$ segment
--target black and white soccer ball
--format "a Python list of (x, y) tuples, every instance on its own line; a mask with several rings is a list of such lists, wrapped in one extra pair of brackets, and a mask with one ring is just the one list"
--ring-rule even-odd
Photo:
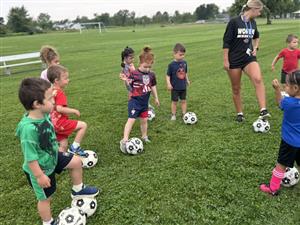
[(83, 213), (87, 215), (87, 217), (88, 217), (92, 216), (95, 212), (97, 208), (97, 202), (96, 198), (93, 198), (85, 197), (83, 198), (74, 198), (72, 201), (71, 206), (80, 209)]
[(286, 187), (290, 187), (293, 186), (298, 183), (300, 178), (299, 177), (299, 172), (296, 167), (291, 168), (287, 167), (285, 173), (284, 172), (284, 177), (281, 182), (282, 185)]
[(126, 152), (131, 155), (135, 155), (140, 153), (143, 152), (143, 144), (142, 140), (141, 140), (138, 138), (134, 137), (130, 139), (126, 142)]
[(97, 154), (94, 151), (90, 150), (85, 150), (85, 153), (88, 155), (85, 157), (81, 157), (82, 163), (82, 167), (85, 168), (91, 168), (95, 166), (97, 164), (98, 158)]
[(85, 225), (86, 223), (86, 215), (79, 209), (75, 207), (71, 207), (71, 208), (68, 207), (61, 211), (58, 217), (58, 225)]
[(196, 114), (193, 112), (188, 112), (184, 114), (183, 119), (184, 123), (190, 125), (197, 123), (198, 120)]
[(269, 124), (268, 120), (264, 120), (259, 118), (259, 119), (256, 120), (253, 124), (253, 128), (255, 132), (264, 133), (268, 132), (270, 129), (270, 122)]
[(151, 121), (155, 118), (155, 113), (154, 108), (149, 108), (148, 111), (148, 120)]

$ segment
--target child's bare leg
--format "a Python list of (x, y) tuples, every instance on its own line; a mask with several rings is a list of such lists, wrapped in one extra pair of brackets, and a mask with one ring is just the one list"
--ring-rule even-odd
[(187, 109), (187, 105), (186, 100), (181, 100), (181, 106), (182, 114), (184, 115), (186, 113)]
[(147, 136), (148, 123), (148, 119), (146, 118), (140, 118), (140, 123), (142, 138), (146, 138)]
[(66, 151), (68, 147), (68, 139), (61, 139), (63, 140), (59, 141), (59, 151), (63, 152), (67, 152)]
[(176, 115), (177, 102), (176, 101), (172, 101), (171, 105), (171, 109), (172, 115)]
[(78, 121), (77, 125), (75, 129), (77, 132), (75, 137), (74, 142), (78, 143), (82, 143), (81, 142), (85, 134), (87, 129), (87, 125), (86, 123), (82, 121)]
[(128, 118), (127, 123), (125, 125), (124, 130), (123, 141), (128, 141), (130, 133), (134, 124), (136, 119), (134, 118)]
[(66, 167), (66, 168), (70, 169), (70, 174), (72, 181), (73, 185), (83, 184), (82, 177), (82, 162), (79, 156), (74, 155), (72, 159)]
[(51, 198), (50, 197), (45, 200), (42, 200), (38, 201), (37, 206), (39, 214), (42, 220), (42, 221), (47, 222), (45, 221), (50, 221), (52, 218), (51, 210), (50, 205)]

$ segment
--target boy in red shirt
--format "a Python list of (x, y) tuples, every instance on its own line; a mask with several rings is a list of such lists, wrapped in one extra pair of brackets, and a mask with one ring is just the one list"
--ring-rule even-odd
[(70, 145), (69, 152), (76, 154), (80, 156), (86, 156), (86, 154), (80, 146), (81, 141), (85, 134), (87, 128), (87, 124), (85, 122), (76, 120), (70, 120), (68, 114), (74, 114), (79, 117), (81, 112), (79, 110), (67, 107), (67, 98), (64, 92), (64, 88), (68, 85), (69, 81), (69, 74), (67, 69), (60, 65), (53, 65), (48, 68), (47, 75), (48, 79), (53, 85), (53, 87), (56, 92), (54, 97), (55, 105), (53, 109), (50, 114), (51, 120), (53, 124), (57, 138), (57, 139), (60, 144), (59, 150), (65, 152), (68, 146), (68, 137), (75, 131), (77, 131), (73, 144)]
[(298, 49), (298, 37), (292, 34), (289, 34), (286, 40), (287, 46), (287, 48), (282, 49), (280, 52), (274, 59), (271, 66), (273, 72), (275, 69), (275, 65), (280, 58), (283, 58), (283, 66), (281, 72), (281, 84), (283, 84), (283, 88), (285, 87), (286, 79), (286, 75), (297, 70), (298, 68), (298, 61), (300, 58), (300, 49)]

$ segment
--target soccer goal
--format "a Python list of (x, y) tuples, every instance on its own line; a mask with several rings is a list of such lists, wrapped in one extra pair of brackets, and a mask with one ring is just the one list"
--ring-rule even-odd
[(80, 34), (85, 30), (92, 29), (98, 29), (99, 31), (99, 33), (106, 32), (106, 30), (105, 26), (103, 22), (89, 22), (87, 23), (80, 23), (80, 30), (79, 28)]

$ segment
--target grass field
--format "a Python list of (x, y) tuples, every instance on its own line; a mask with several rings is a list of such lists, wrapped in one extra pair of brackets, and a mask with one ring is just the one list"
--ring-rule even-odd
[[(200, 224), (275, 225), (293, 225), (300, 224), (300, 185), (290, 188), (283, 188), (279, 197), (272, 198), (258, 191), (259, 182), (268, 181), (277, 156), (279, 143), (282, 114), (275, 104), (271, 81), (275, 77), (279, 78), (281, 62), (277, 64), (276, 72), (272, 73), (270, 69), (273, 58), (285, 45), (285, 39), (288, 33), (299, 33), (300, 29), (299, 21), (275, 21), (272, 26), (265, 25), (265, 21), (259, 21), (261, 41), (258, 57), (264, 77), (267, 93), (268, 108), (272, 115), (270, 120), (271, 130), (268, 134), (257, 134), (252, 131), (252, 122), (258, 118), (258, 108), (253, 87), (244, 75), (242, 88), (246, 121), (243, 125), (234, 122), (234, 111), (228, 77), (223, 69), (222, 48), (222, 38), (226, 24), (182, 25), (167, 27), (155, 27), (138, 28), (135, 33), (129, 29), (116, 29), (100, 34), (94, 32), (80, 33), (54, 33), (30, 36), (1, 38), (1, 55), (17, 54), (39, 50), (42, 45), (47, 44), (56, 46), (61, 56), (61, 63), (69, 69), (71, 81), (66, 89), (69, 105), (81, 111), (81, 119), (89, 124), (88, 132), (82, 144), (87, 149), (94, 149), (100, 157), (98, 165), (90, 170), (85, 170), (85, 182), (102, 188), (103, 192), (98, 198), (98, 209), (95, 215), (88, 219), (88, 224), (107, 225), (150, 225), (154, 224), (171, 225)], [(0, 76), (1, 88), (1, 150), (0, 201), (2, 205), (0, 212), (0, 224), (40, 224), (35, 197), (28, 185), (21, 168), (23, 159), (19, 143), (15, 135), (15, 128), (24, 111), (16, 96), (20, 81), (26, 77), (38, 77), (40, 73), (38, 65), (15, 69), (13, 76)], [(120, 154), (119, 143), (127, 117), (127, 95), (123, 84), (118, 78), (120, 67), (120, 52), (127, 44), (136, 50), (136, 65), (140, 49), (145, 45), (150, 45), (156, 55), (153, 69), (157, 75), (159, 96), (162, 106), (156, 109), (156, 118), (149, 126), (149, 133), (152, 143), (146, 146), (143, 154), (133, 157)], [(168, 63), (172, 60), (172, 47), (177, 42), (182, 42), (187, 48), (186, 59), (188, 63), (191, 85), (188, 90), (188, 110), (197, 113), (199, 122), (193, 126), (187, 126), (180, 120), (170, 121), (170, 96), (166, 89), (165, 76)], [(52, 207), (54, 216), (71, 203), (70, 191), (71, 185), (68, 173), (58, 176), (58, 188), (52, 202)], [(139, 127), (136, 123), (131, 135), (140, 137)]]

